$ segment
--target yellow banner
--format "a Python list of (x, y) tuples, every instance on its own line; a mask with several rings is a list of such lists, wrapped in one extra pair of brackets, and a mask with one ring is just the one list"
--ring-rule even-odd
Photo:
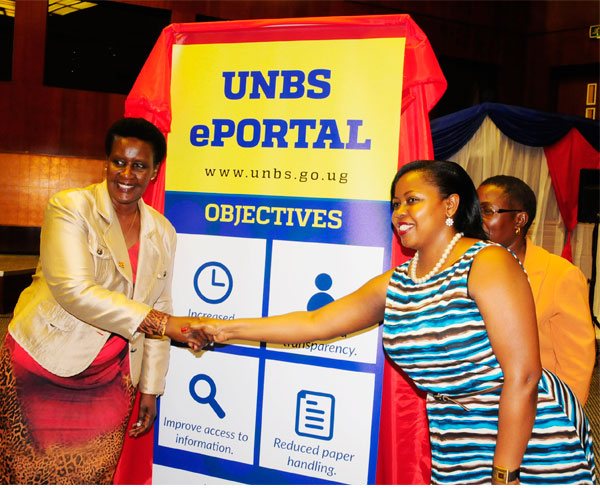
[(354, 200), (389, 200), (389, 183), (397, 169), (405, 38), (382, 38), (377, 39), (293, 41), (173, 46), (171, 86), (172, 127), (168, 140), (166, 191), (349, 199)]

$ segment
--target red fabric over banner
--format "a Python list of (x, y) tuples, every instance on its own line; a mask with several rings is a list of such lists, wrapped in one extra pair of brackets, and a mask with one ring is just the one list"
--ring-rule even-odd
[[(388, 485), (417, 484), (430, 484), (431, 460), (428, 425), (424, 394), (418, 390), (410, 378), (385, 355), (384, 370), (376, 483)], [(399, 160), (399, 167), (417, 159), (433, 159), (433, 151), (428, 114), (445, 91), (446, 83), (427, 40), (423, 35), (421, 49), (413, 49), (409, 58), (408, 48), (405, 60)], [(396, 238), (392, 248), (392, 266), (396, 266), (405, 261), (407, 257)], [(426, 75), (426, 67), (429, 67), (429, 80), (437, 80), (431, 84), (410, 76), (418, 65), (421, 75)]]
[(577, 212), (578, 200), (577, 196), (579, 188), (579, 174), (581, 169), (600, 169), (600, 153), (593, 148), (574, 127), (567, 135), (553, 145), (544, 148), (548, 166), (559, 209), (567, 230), (567, 241), (561, 256), (572, 262), (571, 234), (577, 223)]
[[(153, 122), (167, 135), (170, 129), (171, 118), (170, 105), (171, 48), (173, 44), (185, 44), (231, 42), (256, 42), (317, 39), (406, 37), (401, 127), (399, 142), (399, 167), (415, 159), (431, 159), (433, 155), (428, 113), (441, 97), (446, 88), (446, 82), (427, 38), (408, 15), (371, 16), (256, 20), (214, 23), (174, 24), (165, 28), (138, 77), (126, 101), (125, 111), (127, 116), (143, 117)], [(377, 484), (430, 484), (430, 451), (428, 427), (424, 400), (410, 380), (386, 358), (384, 371), (377, 472)], [(163, 165), (156, 180), (144, 196), (145, 201), (160, 211), (164, 211), (165, 169)], [(127, 484), (142, 484), (149, 482), (148, 464), (137, 461), (128, 465)], [(138, 460), (140, 450), (152, 445), (153, 435), (148, 435), (135, 439), (127, 438), (121, 460), (135, 452)], [(408, 259), (395, 239), (392, 251), (392, 265), (397, 265)]]

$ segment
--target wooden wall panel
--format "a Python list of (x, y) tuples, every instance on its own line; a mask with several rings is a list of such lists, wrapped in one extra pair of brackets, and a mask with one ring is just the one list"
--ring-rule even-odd
[(544, 16), (542, 20), (543, 24), (540, 30), (544, 32), (555, 32), (580, 28), (581, 26), (598, 24), (600, 19), (600, 3), (593, 0), (570, 0), (567, 2), (554, 0), (545, 2)]
[(13, 152), (28, 152), (99, 158), (104, 158), (104, 138), (107, 130), (111, 123), (123, 116), (125, 96), (121, 95), (41, 86), (33, 86), (28, 83), (4, 82), (0, 84), (0, 110), (3, 115), (0, 119), (0, 151)]
[[(488, 63), (499, 66), (498, 102), (552, 111), (557, 105), (552, 87), (551, 71), (557, 67), (598, 62), (600, 41), (587, 38), (588, 25), (598, 23), (599, 2), (521, 1), (510, 2), (357, 0), (122, 0), (126, 3), (171, 10), (171, 22), (195, 22), (196, 14), (227, 19), (267, 18), (408, 13), (426, 34), (438, 56)], [(4, 190), (0, 196), (0, 224), (35, 225), (40, 224), (40, 210), (50, 194), (60, 189), (84, 185), (101, 179), (101, 162), (104, 158), (103, 140), (107, 127), (124, 113), (124, 95), (43, 86), (43, 75), (47, 6), (45, 1), (17, 0), (15, 26), (12, 82), (0, 82), (0, 179)]]
[(15, 14), (15, 25), (12, 82), (0, 82), (0, 110), (3, 116), (0, 120), (0, 151), (41, 153), (98, 158), (104, 158), (103, 140), (106, 130), (112, 122), (123, 115), (125, 95), (66, 89), (44, 86), (43, 79), (47, 2), (37, 1), (17, 0)]
[[(495, 64), (499, 67), (498, 102), (552, 111), (549, 70), (557, 66), (573, 64), (598, 63), (600, 42), (586, 38), (588, 25), (597, 23), (599, 3), (583, 1), (563, 2), (554, 1), (476, 2), (468, 1), (325, 0), (123, 0), (127, 3), (171, 10), (171, 22), (194, 22), (197, 14), (227, 19), (266, 18), (409, 13), (428, 37), (437, 55)], [(17, 0), (13, 60), (13, 82), (0, 82), (0, 151), (41, 153), (96, 158), (104, 158), (102, 142), (106, 128), (123, 114), (125, 95), (63, 89), (43, 86), (44, 47), (46, 27), (46, 1)]]
[(60, 190), (87, 186), (100, 181), (104, 178), (104, 160), (64, 157), (59, 157), (51, 155), (0, 153), (0, 186), (3, 190), (0, 194), (0, 225), (35, 226), (41, 226), (45, 207), (50, 196)]
[(19, 82), (30, 83), (37, 86), (41, 85), (43, 80), (45, 36), (46, 30), (47, 2), (33, 2), (18, 0), (15, 6), (15, 19), (13, 51), (13, 80)]

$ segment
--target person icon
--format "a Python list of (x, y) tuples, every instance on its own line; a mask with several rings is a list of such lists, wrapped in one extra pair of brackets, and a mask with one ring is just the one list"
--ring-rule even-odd
[(334, 298), (329, 294), (325, 292), (330, 289), (332, 285), (332, 279), (330, 275), (326, 273), (320, 273), (315, 279), (315, 284), (317, 288), (321, 291), (313, 295), (310, 299), (307, 305), (307, 311), (313, 311), (320, 308), (325, 305), (329, 303), (334, 301)]

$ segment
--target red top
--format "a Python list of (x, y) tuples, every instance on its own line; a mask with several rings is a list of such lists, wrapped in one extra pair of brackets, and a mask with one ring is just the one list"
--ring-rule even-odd
[(139, 251), (140, 243), (139, 238), (135, 245), (131, 247), (128, 251), (131, 266), (132, 270), (133, 281), (135, 285), (138, 263)]

